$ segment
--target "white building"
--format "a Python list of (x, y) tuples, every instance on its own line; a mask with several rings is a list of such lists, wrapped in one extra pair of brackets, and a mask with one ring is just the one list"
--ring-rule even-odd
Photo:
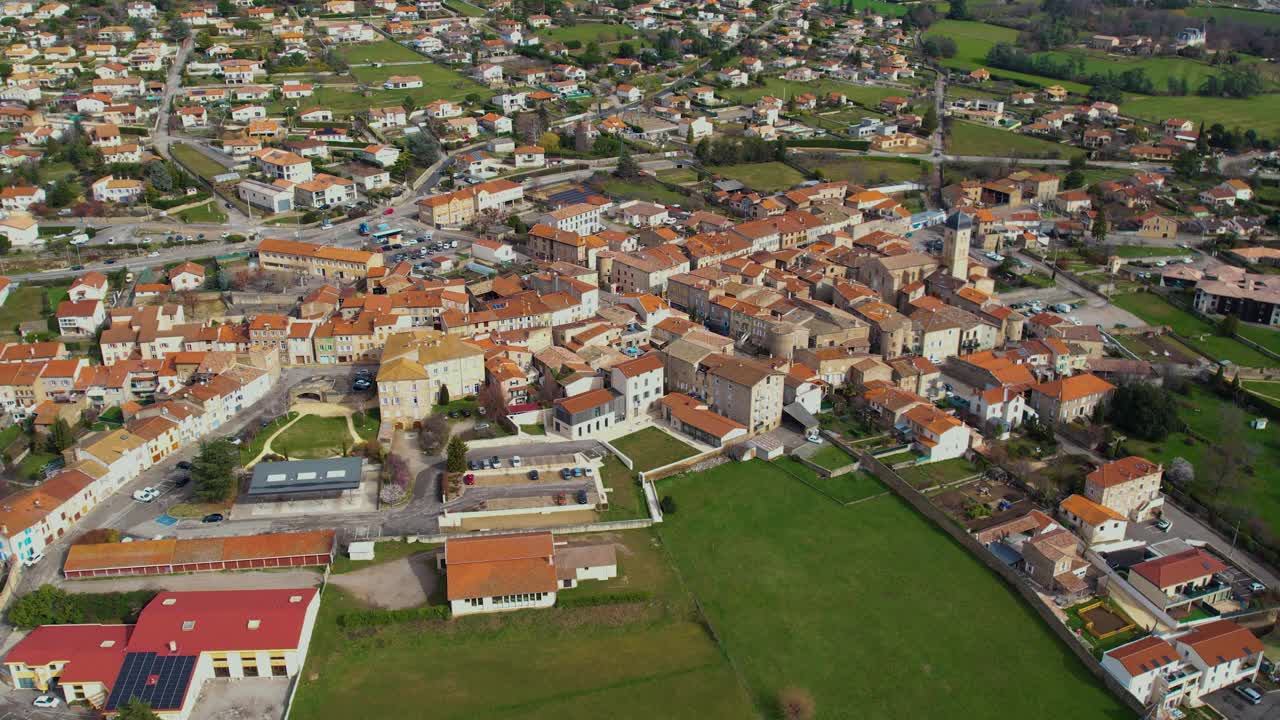
[(664, 395), (665, 367), (661, 356), (657, 353), (650, 353), (641, 357), (618, 364), (611, 369), (610, 380), (611, 387), (622, 395), (627, 419), (643, 417), (652, 413), (657, 407), (660, 400)]
[(286, 181), (278, 181), (270, 184), (251, 179), (244, 179), (237, 186), (238, 196), (247, 203), (274, 213), (291, 211), (294, 206), (294, 195), (293, 184)]
[(600, 219), (604, 206), (587, 203), (579, 203), (561, 208), (544, 214), (537, 219), (536, 223), (549, 225), (557, 229), (576, 233), (580, 235), (588, 235), (604, 229)]

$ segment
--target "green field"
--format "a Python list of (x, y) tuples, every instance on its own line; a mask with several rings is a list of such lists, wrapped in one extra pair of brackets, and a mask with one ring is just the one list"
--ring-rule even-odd
[(1186, 248), (1178, 247), (1131, 245), (1110, 246), (1107, 253), (1117, 255), (1122, 258), (1133, 259), (1152, 257), (1164, 257), (1190, 255), (1192, 251)]
[[(979, 67), (986, 67), (986, 56), (989, 50), (999, 43), (1017, 44), (1018, 31), (1008, 28), (971, 21), (941, 20), (930, 26), (928, 34), (949, 37), (956, 41), (957, 51), (956, 56), (939, 61), (946, 67), (967, 72)], [(1078, 83), (994, 68), (987, 68), (995, 78), (1007, 79), (1041, 87), (1059, 85), (1070, 92), (1082, 95), (1088, 93), (1088, 86)]]
[(781, 99), (790, 99), (800, 94), (809, 93), (816, 95), (820, 100), (831, 92), (843, 92), (850, 101), (873, 109), (886, 97), (909, 95), (906, 90), (886, 87), (857, 85), (837, 80), (825, 79), (809, 82), (786, 81), (778, 77), (768, 77), (763, 86), (752, 85), (747, 87), (717, 90), (717, 96), (739, 103), (750, 104), (765, 96), (772, 96)]
[(640, 472), (663, 466), (697, 454), (698, 450), (663, 431), (655, 427), (649, 427), (610, 442), (619, 451), (633, 461), (633, 471)]
[(920, 488), (949, 483), (958, 481), (980, 473), (981, 469), (963, 457), (937, 462), (920, 464), (901, 471), (900, 475), (914, 486)]
[(924, 164), (919, 161), (908, 159), (874, 157), (807, 155), (792, 152), (790, 159), (798, 165), (813, 170), (820, 170), (826, 179), (834, 181), (845, 180), (855, 184), (870, 185), (882, 183), (920, 180), (924, 172)]
[(611, 177), (601, 183), (602, 190), (609, 195), (617, 198), (638, 200), (666, 205), (681, 204), (688, 199), (685, 195), (670, 189), (651, 179), (642, 177), (632, 180), (627, 180)]
[[(1118, 73), (1141, 68), (1152, 82), (1154, 93), (1165, 93), (1170, 77), (1186, 80), (1190, 92), (1194, 92), (1210, 75), (1221, 75), (1223, 68), (1216, 68), (1205, 62), (1188, 58), (1176, 57), (1139, 57), (1112, 55), (1098, 51), (1073, 50), (1046, 53), (1060, 63), (1077, 56), (1083, 59), (1084, 75), (1101, 74), (1109, 72)], [(1245, 56), (1240, 66), (1261, 63), (1260, 58)]]
[(292, 459), (314, 459), (341, 456), (345, 450), (349, 450), (354, 444), (349, 432), (346, 417), (324, 417), (307, 414), (271, 441), (271, 447), (274, 452)]
[(1280, 354), (1280, 329), (1270, 328), (1261, 326), (1241, 323), (1236, 333), (1266, 348), (1274, 353)]
[(463, 0), (445, 0), (445, 6), (466, 17), (479, 17), (484, 16), (486, 12), (484, 9)]
[(424, 707), (439, 720), (594, 720), (603, 716), (625, 720), (702, 720), (706, 718), (748, 720), (755, 717), (748, 698), (723, 655), (694, 618), (692, 604), (651, 530), (634, 530), (611, 536), (620, 546), (618, 579), (584, 582), (579, 588), (562, 592), (562, 597), (644, 591), (653, 596), (649, 602), (588, 608), (544, 609), (348, 630), (337, 625), (337, 617), (355, 606), (355, 601), (332, 585), (325, 593), (298, 694), (290, 710), (294, 720), (417, 717)]
[(227, 168), (193, 147), (180, 143), (176, 143), (170, 146), (170, 151), (174, 158), (189, 168), (204, 179), (210, 181), (215, 176), (228, 172)]
[[(435, 99), (445, 99), (461, 103), (468, 95), (476, 95), (483, 99), (490, 98), (494, 92), (447, 68), (435, 65), (406, 65), (399, 68), (427, 68), (428, 72), (396, 73), (386, 74), (410, 74), (422, 77), (424, 87), (404, 90), (381, 90), (381, 80), (375, 82), (365, 94), (352, 87), (320, 86), (311, 97), (303, 99), (297, 106), (301, 110), (317, 107), (325, 107), (333, 110), (336, 115), (347, 115), (375, 107), (399, 105), (407, 95), (421, 108)], [(270, 112), (278, 112), (285, 106), (285, 102), (277, 101), (270, 106)], [(384, 68), (368, 70), (378, 73), (385, 73), (396, 68)], [(364, 70), (356, 67), (352, 72)]]
[(1115, 305), (1136, 315), (1149, 324), (1169, 326), (1193, 347), (1218, 360), (1224, 360), (1248, 367), (1278, 367), (1280, 363), (1232, 338), (1218, 335), (1214, 324), (1170, 303), (1160, 296), (1150, 293), (1135, 293), (1116, 297), (1111, 300)]
[(536, 35), (544, 42), (558, 42), (565, 43), (576, 40), (585, 47), (589, 42), (595, 42), (601, 45), (622, 41), (637, 43), (645, 39), (637, 31), (627, 26), (615, 24), (581, 23), (570, 27), (545, 28), (537, 30)]
[(1227, 19), (1250, 25), (1261, 26), (1273, 29), (1280, 29), (1280, 14), (1275, 13), (1223, 7), (1210, 7), (1198, 6), (1184, 9), (1179, 12), (1189, 17)]
[[(1184, 433), (1173, 433), (1158, 444), (1129, 439), (1125, 442), (1128, 451), (1168, 465), (1175, 457), (1182, 457), (1191, 462), (1196, 470), (1196, 484), (1201, 487), (1222, 464), (1218, 449), (1221, 439), (1229, 437), (1242, 441), (1251, 454), (1252, 475), (1246, 474), (1240, 487), (1224, 491), (1212, 501), (1221, 509), (1231, 507), (1261, 520), (1275, 537), (1280, 537), (1280, 435), (1273, 427), (1266, 430), (1252, 430), (1246, 423), (1254, 417), (1247, 411), (1241, 410), (1233, 415), (1240, 424), (1226, 425), (1232, 406), (1200, 385), (1193, 384), (1189, 396), (1181, 399), (1179, 416), (1190, 428), (1208, 441), (1192, 439)], [(1212, 497), (1212, 493), (1198, 493), (1204, 497)]]
[(261, 453), (267, 441), (272, 435), (296, 416), (295, 412), (288, 412), (269, 421), (267, 425), (260, 427), (250, 439), (241, 445), (240, 454), (242, 465), (246, 465)]
[(48, 296), (50, 312), (56, 311), (58, 305), (66, 296), (67, 286), (46, 287), (31, 285), (24, 285), (10, 289), (9, 296), (0, 310), (0, 335), (16, 335), (17, 326), (21, 323), (41, 319), (44, 315), (43, 311), (45, 306), (44, 297)]
[(781, 468), (794, 477), (806, 482), (825, 493), (837, 502), (845, 504), (880, 495), (888, 490), (877, 479), (862, 471), (855, 471), (828, 478), (821, 477), (807, 466), (792, 457), (785, 456), (776, 460), (772, 464)]
[[(671, 494), (681, 511), (667, 516), (658, 531), (734, 667), (739, 668), (764, 717), (776, 718), (773, 702), (779, 690), (793, 685), (812, 693), (819, 718), (964, 718), (968, 720), (1062, 717), (1064, 707), (1074, 720), (1128, 717), (1127, 711), (1078, 663), (1024, 603), (977, 560), (897, 498), (890, 495), (850, 506), (839, 505), (802, 485), (771, 464), (758, 461), (725, 464), (703, 473), (678, 476), (658, 483), (659, 494)], [(993, 683), (1019, 691), (994, 693)]]
[(762, 192), (775, 192), (790, 189), (806, 179), (804, 175), (793, 168), (780, 162), (765, 162), (734, 165), (714, 166), (710, 168), (714, 174), (739, 181), (751, 189)]
[[(880, 0), (853, 0), (854, 15), (859, 16), (863, 15), (865, 10), (870, 10), (878, 14), (888, 17), (900, 17), (905, 16), (909, 8), (902, 4)], [(830, 7), (842, 9), (846, 7), (846, 3), (839, 0), (827, 0), (826, 5)]]
[(377, 62), (408, 62), (423, 61), (423, 56), (411, 49), (390, 40), (385, 39), (372, 43), (356, 44), (340, 46), (337, 51), (340, 57), (348, 64), (355, 64)]
[(1081, 149), (1009, 131), (962, 121), (950, 122), (947, 138), (947, 152), (955, 155), (1004, 157), (1011, 156), (1037, 158), (1067, 158), (1084, 153)]
[(699, 182), (700, 178), (697, 172), (689, 168), (676, 168), (678, 169), (663, 170), (657, 171), (657, 177), (665, 182), (682, 185)]
[(182, 211), (177, 215), (183, 223), (200, 223), (221, 224), (227, 222), (227, 216), (215, 201), (211, 201), (204, 204)]
[(1127, 96), (1119, 106), (1123, 115), (1158, 123), (1172, 117), (1186, 118), (1210, 126), (1219, 122), (1227, 128), (1254, 129), (1261, 135), (1269, 136), (1280, 133), (1280, 94), (1267, 94), (1248, 99), (1206, 98), (1193, 96), (1175, 97), (1153, 97), (1137, 95)]
[(811, 456), (808, 459), (815, 464), (829, 470), (835, 470), (846, 466), (854, 462), (854, 459), (842, 449), (831, 444), (824, 444)]

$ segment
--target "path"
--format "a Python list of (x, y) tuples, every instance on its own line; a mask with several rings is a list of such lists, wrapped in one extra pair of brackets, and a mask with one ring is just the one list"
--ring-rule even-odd
[(356, 430), (352, 417), (357, 410), (344, 405), (334, 403), (312, 402), (301, 402), (294, 405), (289, 411), (299, 413), (296, 417), (273, 433), (264, 444), (262, 451), (249, 462), (245, 464), (246, 469), (261, 461), (263, 457), (269, 454), (275, 454), (271, 445), (278, 436), (304, 417), (311, 415), (322, 417), (341, 417), (345, 419), (348, 432), (354, 446), (366, 442)]

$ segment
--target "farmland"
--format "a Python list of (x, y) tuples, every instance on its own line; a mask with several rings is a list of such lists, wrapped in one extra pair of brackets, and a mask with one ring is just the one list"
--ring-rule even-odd
[[(659, 493), (671, 495), (681, 509), (660, 525), (660, 535), (732, 662), (768, 713), (779, 689), (792, 685), (811, 692), (821, 717), (895, 718), (948, 716), (965, 718), (1054, 717), (1069, 705), (1072, 718), (1122, 717), (1122, 708), (1055, 639), (1034, 614), (975, 559), (891, 494), (846, 507), (822, 496), (770, 464), (758, 461), (723, 465), (703, 473), (679, 476), (659, 482)], [(990, 702), (990, 660), (999, 657), (1003, 683), (1022, 689)], [(960, 618), (999, 618), (999, 622), (966, 622)], [(942, 587), (947, 601), (937, 602)]]
[(1114, 298), (1113, 303), (1154, 325), (1168, 325), (1195, 348), (1218, 360), (1223, 360), (1248, 367), (1275, 367), (1280, 363), (1232, 338), (1218, 335), (1213, 324), (1169, 302), (1157, 295), (1149, 293), (1135, 293)]
[(956, 121), (950, 124), (947, 140), (947, 149), (949, 153), (968, 156), (1012, 156), (1034, 158), (1067, 158), (1084, 153), (1081, 149), (979, 124)]
[(793, 168), (780, 162), (767, 162), (711, 167), (712, 173), (726, 178), (738, 180), (748, 187), (761, 192), (774, 192), (788, 189), (803, 181), (805, 177)]
[[(979, 22), (948, 20), (942, 20), (931, 25), (928, 34), (953, 38), (957, 45), (957, 53), (955, 57), (942, 60), (943, 65), (954, 69), (966, 71), (985, 66), (987, 52), (998, 43), (1017, 43), (1017, 30)], [(988, 67), (994, 77), (1006, 79), (1042, 87), (1058, 84), (1072, 93), (1085, 94), (1089, 88), (1083, 84)]]
[(1127, 96), (1120, 105), (1123, 114), (1158, 123), (1170, 117), (1182, 117), (1208, 125), (1219, 123), (1228, 128), (1255, 129), (1261, 135), (1273, 135), (1280, 131), (1280, 94), (1267, 94), (1248, 99), (1215, 98), (1209, 99), (1193, 96), (1175, 97), (1171, 96), (1155, 97), (1137, 95)]
[(764, 86), (751, 85), (747, 87), (716, 91), (718, 95), (734, 102), (751, 104), (763, 96), (772, 96), (782, 99), (788, 99), (804, 93), (811, 93), (821, 98), (829, 92), (843, 92), (851, 101), (870, 108), (876, 107), (884, 98), (903, 94), (903, 90), (885, 87), (858, 85), (837, 80), (826, 79), (809, 82), (788, 81), (777, 77), (766, 78)]
[(638, 42), (644, 40), (632, 29), (623, 25), (583, 23), (568, 27), (561, 27), (539, 30), (538, 35), (542, 42), (557, 42), (566, 43), (572, 41), (580, 42), (584, 46), (591, 42), (595, 42), (602, 45), (608, 43), (622, 41), (633, 41)]

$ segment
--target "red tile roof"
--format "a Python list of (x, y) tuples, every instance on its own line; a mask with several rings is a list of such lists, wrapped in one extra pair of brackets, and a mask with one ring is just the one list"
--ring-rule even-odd
[(483, 537), (451, 539), (446, 542), (447, 594), (449, 600), (542, 592), (554, 592), (558, 585), (553, 558), (553, 545), (551, 532), (543, 532)]
[(1163, 589), (1226, 570), (1227, 566), (1201, 549), (1194, 548), (1185, 551), (1147, 561), (1134, 566), (1130, 569), (1130, 573), (1136, 573), (1157, 587)]

